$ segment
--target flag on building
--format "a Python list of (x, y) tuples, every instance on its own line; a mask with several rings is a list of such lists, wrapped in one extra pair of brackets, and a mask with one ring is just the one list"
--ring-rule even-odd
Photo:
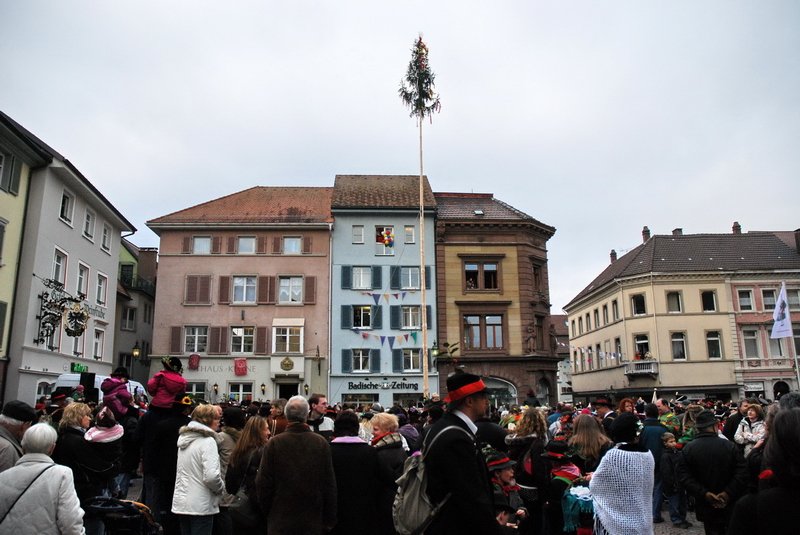
[(774, 322), (770, 338), (774, 339), (792, 337), (793, 333), (785, 284), (783, 281), (780, 292), (776, 301), (773, 316)]

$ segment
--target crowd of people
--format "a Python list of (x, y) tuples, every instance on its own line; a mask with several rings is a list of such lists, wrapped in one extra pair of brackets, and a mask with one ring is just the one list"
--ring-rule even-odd
[(99, 535), (105, 532), (103, 510), (95, 505), (99, 497), (127, 498), (131, 478), (142, 477), (142, 500), (166, 535), (226, 535), (244, 531), (270, 534), (396, 534), (392, 508), (408, 457), (421, 455), (425, 460), (428, 499), (440, 508), (424, 532), (431, 535), (523, 533), (532, 535), (653, 534), (654, 524), (668, 520), (678, 528), (692, 527), (686, 515), (692, 509), (708, 534), (792, 533), (800, 520), (800, 512), (791, 506), (800, 496), (800, 393), (788, 393), (772, 404), (750, 399), (737, 403), (623, 400), (615, 404), (602, 396), (584, 408), (563, 403), (553, 408), (527, 406), (491, 407), (486, 386), (478, 376), (463, 371), (448, 376), (446, 399), (435, 396), (422, 407), (329, 405), (324, 393), (260, 402), (199, 403), (187, 394), (180, 359), (171, 356), (148, 382), (149, 404), (145, 407), (126, 389), (127, 371), (121, 367), (103, 382), (101, 403), (86, 402), (81, 393), (50, 400), (50, 407), (32, 407), (22, 401), (8, 401), (0, 414), (0, 531)]

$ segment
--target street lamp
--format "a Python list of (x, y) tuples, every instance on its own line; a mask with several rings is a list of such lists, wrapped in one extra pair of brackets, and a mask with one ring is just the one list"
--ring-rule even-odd
[(262, 383), (260, 386), (261, 391), (262, 395), (265, 395), (266, 387), (265, 383)]
[(141, 350), (137, 340), (134, 345), (132, 349), (132, 356), (135, 360), (139, 358), (141, 354)]
[(305, 383), (303, 387), (305, 395), (308, 395), (309, 391), (309, 385)]

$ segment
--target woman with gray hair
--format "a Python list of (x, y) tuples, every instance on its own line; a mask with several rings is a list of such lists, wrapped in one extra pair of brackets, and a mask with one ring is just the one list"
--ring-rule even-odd
[(4, 533), (36, 533), (40, 535), (61, 534), (78, 535), (84, 533), (83, 522), (84, 512), (80, 506), (74, 483), (72, 470), (66, 466), (56, 465), (50, 457), (55, 446), (58, 435), (49, 424), (43, 423), (31, 426), (23, 435), (22, 444), (24, 454), (13, 467), (0, 474), (0, 530)]

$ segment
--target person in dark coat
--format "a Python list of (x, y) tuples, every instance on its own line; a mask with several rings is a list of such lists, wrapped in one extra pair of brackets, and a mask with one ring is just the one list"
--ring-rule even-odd
[(379, 487), (377, 498), (377, 508), (378, 520), (377, 529), (379, 533), (390, 535), (394, 532), (392, 517), (392, 507), (397, 490), (396, 480), (402, 475), (404, 465), (407, 455), (403, 447), (401, 436), (398, 431), (399, 425), (397, 416), (389, 413), (376, 413), (370, 421), (373, 428), (373, 437), (371, 443), (377, 452)]
[(330, 534), (339, 535), (375, 535), (378, 511), (376, 507), (362, 505), (372, 502), (379, 492), (378, 467), (378, 450), (359, 438), (359, 418), (352, 410), (345, 410), (340, 413), (334, 423), (334, 437), (330, 444), (331, 454), (337, 487), (337, 522)]
[(493, 511), (492, 492), (485, 460), (475, 442), (476, 427), (474, 421), (485, 414), (490, 406), (485, 384), (479, 376), (459, 371), (447, 378), (448, 401), (448, 412), (433, 426), (425, 439), (423, 452), (426, 456), (426, 469), (428, 473), (428, 496), (433, 504), (441, 504), (448, 493), (452, 495), (426, 531), (426, 535), (462, 535), (468, 533), (479, 533), (483, 535), (492, 535), (502, 533)]
[(722, 433), (729, 441), (734, 442), (735, 434), (743, 418), (745, 418), (750, 404), (750, 400), (744, 398), (740, 403), (736, 412), (732, 414), (727, 418), (723, 427)]
[(306, 421), (309, 411), (308, 401), (301, 396), (293, 396), (288, 401), (284, 411), (289, 423), (285, 432), (271, 439), (265, 446), (256, 480), (256, 488), (260, 506), (267, 519), (267, 532), (271, 535), (321, 535), (330, 531), (336, 524), (337, 495), (335, 478), (328, 441), (319, 434), (312, 432)]
[(734, 443), (718, 436), (716, 430), (717, 421), (712, 411), (704, 410), (698, 414), (696, 421), (697, 434), (694, 440), (683, 448), (683, 461), (678, 464), (678, 479), (689, 494), (696, 498), (696, 517), (704, 523), (707, 535), (725, 534), (733, 505), (746, 490), (747, 478), (747, 469), (743, 455)]
[(735, 505), (728, 535), (752, 535), (758, 533), (774, 535), (788, 535), (796, 533), (800, 524), (800, 509), (797, 505), (800, 501), (800, 409), (796, 408), (785, 409), (781, 408), (776, 415), (770, 427), (770, 437), (767, 443), (765, 453), (765, 463), (770, 466), (770, 471), (762, 476), (771, 480), (771, 486), (762, 489), (756, 494), (749, 494), (740, 499)]
[(654, 523), (659, 523), (663, 521), (661, 513), (663, 502), (663, 490), (661, 473), (660, 468), (660, 461), (664, 452), (664, 443), (662, 438), (667, 429), (659, 422), (659, 414), (657, 406), (652, 403), (647, 403), (644, 408), (645, 414), (645, 418), (642, 423), (643, 427), (639, 437), (639, 443), (650, 451), (654, 457), (655, 465), (653, 496), (653, 519)]
[(601, 424), (607, 436), (611, 437), (610, 428), (612, 423), (617, 414), (612, 408), (611, 402), (608, 398), (600, 397), (592, 402), (592, 407), (596, 410), (596, 415)]

